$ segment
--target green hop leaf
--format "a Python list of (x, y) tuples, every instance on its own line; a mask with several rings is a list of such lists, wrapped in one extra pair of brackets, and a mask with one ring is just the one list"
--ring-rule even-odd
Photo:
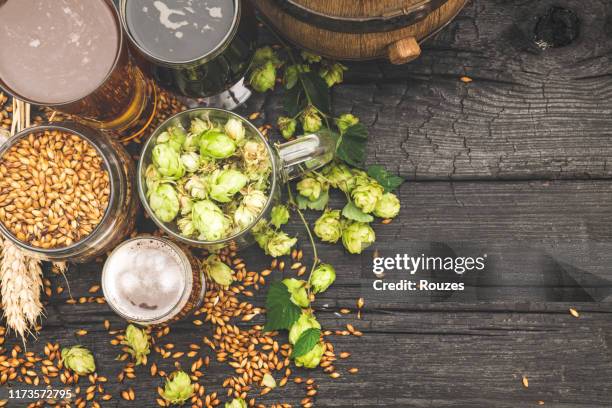
[(299, 79), (299, 76), (301, 73), (310, 72), (310, 67), (305, 64), (293, 64), (295, 65), (290, 65), (286, 67), (283, 78), (283, 82), (285, 89), (289, 90), (293, 88), (297, 83)]
[(313, 72), (306, 72), (299, 75), (304, 91), (309, 97), (310, 102), (323, 114), (329, 115), (331, 111), (331, 100), (329, 87), (328, 87), (326, 82), (320, 76)]
[(221, 261), (218, 255), (210, 255), (207, 259), (203, 261), (203, 268), (208, 277), (209, 277), (218, 284), (224, 287), (228, 287), (234, 281), (233, 273), (232, 269), (228, 265)]
[(367, 174), (375, 180), (384, 188), (384, 192), (388, 193), (394, 190), (400, 186), (405, 180), (401, 177), (390, 174), (383, 166), (379, 165), (371, 165), (367, 170)]
[(362, 222), (372, 222), (375, 218), (369, 214), (366, 214), (351, 201), (349, 201), (345, 206), (342, 211), (342, 216), (350, 220)]
[(294, 345), (296, 344), (302, 334), (309, 329), (322, 329), (320, 324), (312, 313), (303, 310), (299, 318), (291, 327), (289, 331), (289, 342)]
[(288, 222), (290, 216), (288, 208), (284, 205), (277, 205), (272, 208), (271, 215), (271, 222), (276, 228), (280, 228), (280, 227)]
[(161, 396), (167, 401), (172, 404), (180, 405), (184, 403), (192, 397), (194, 393), (194, 388), (191, 382), (189, 375), (183, 371), (174, 371), (167, 379)]
[(308, 307), (310, 303), (308, 296), (307, 289), (307, 282), (303, 280), (300, 280), (292, 278), (287, 278), (282, 281), (283, 283), (288, 289), (291, 295), (291, 301), (295, 304), (301, 307)]
[(125, 336), (122, 344), (128, 347), (128, 351), (135, 361), (136, 365), (142, 364), (146, 365), (147, 361), (147, 357), (150, 352), (149, 345), (149, 336), (145, 330), (143, 330), (131, 324), (127, 327)]
[(340, 218), (340, 210), (327, 210), (316, 220), (314, 227), (314, 232), (323, 242), (336, 243), (340, 239), (342, 232), (342, 224)]
[(300, 367), (311, 368), (315, 368), (318, 366), (325, 351), (325, 347), (320, 341), (307, 353), (295, 358), (295, 362), (296, 366)]
[(222, 159), (227, 158), (234, 154), (236, 148), (236, 144), (233, 139), (228, 136), (217, 129), (211, 129), (200, 136), (199, 144), (200, 150), (200, 155), (216, 159)]
[(277, 124), (282, 135), (286, 139), (290, 139), (294, 134), (296, 130), (297, 124), (297, 120), (287, 117), (282, 116), (278, 118)]
[(329, 194), (327, 190), (324, 190), (319, 196), (318, 200), (312, 201), (305, 197), (300, 194), (296, 195), (296, 199), (299, 209), (309, 209), (319, 211), (323, 211), (326, 207), (329, 200)]
[(349, 253), (355, 254), (359, 254), (368, 247), (375, 241), (375, 232), (368, 224), (359, 222), (352, 222), (343, 230), (342, 239), (343, 244)]
[(312, 351), (319, 341), (321, 334), (321, 330), (316, 328), (312, 328), (305, 331), (299, 338), (295, 345), (291, 354), (291, 358), (295, 358), (303, 356)]
[(158, 219), (163, 222), (170, 222), (175, 219), (179, 212), (180, 206), (178, 195), (173, 186), (169, 184), (161, 184), (154, 190), (150, 192), (149, 201), (150, 208)]
[(337, 157), (349, 165), (355, 167), (361, 167), (365, 161), (366, 151), (366, 146), (368, 138), (368, 131), (362, 124), (358, 123), (346, 129), (340, 137), (337, 146), (336, 153)]
[(313, 272), (310, 278), (309, 283), (312, 289), (315, 294), (323, 292), (329, 288), (332, 285), (336, 278), (336, 274), (335, 270), (333, 266), (329, 264), (320, 264)]
[(290, 329), (296, 320), (297, 321), (301, 314), (301, 308), (291, 301), (291, 295), (287, 286), (280, 282), (275, 282), (271, 284), (267, 294), (266, 307), (267, 320), (263, 331), (272, 331), (284, 329)]
[(75, 372), (77, 375), (84, 375), (93, 373), (96, 369), (94, 358), (93, 354), (83, 346), (77, 345), (72, 347), (63, 348), (61, 352), (61, 358), (64, 366)]
[(378, 201), (374, 210), (374, 215), (381, 218), (389, 219), (393, 218), (397, 216), (400, 210), (400, 202), (396, 195), (388, 192), (384, 194)]
[(252, 70), (249, 78), (249, 82), (251, 86), (255, 91), (263, 93), (274, 88), (276, 81), (276, 66), (271, 60), (261, 65)]

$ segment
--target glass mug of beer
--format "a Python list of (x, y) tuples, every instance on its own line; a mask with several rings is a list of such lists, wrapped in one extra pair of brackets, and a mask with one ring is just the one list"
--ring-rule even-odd
[(196, 103), (233, 109), (246, 101), (252, 93), (242, 83), (256, 47), (257, 33), (255, 16), (249, 1), (237, 0), (214, 0), (204, 1), (182, 0), (162, 0), (153, 2), (149, 0), (119, 0), (119, 9), (123, 24), (139, 66), (160, 86), (171, 92), (189, 98), (201, 99)]
[(141, 236), (125, 241), (114, 249), (105, 262), (102, 274), (102, 286), (105, 298), (109, 306), (119, 315), (129, 321), (143, 325), (157, 325), (178, 320), (188, 315), (200, 306), (204, 298), (206, 286), (204, 277), (200, 264), (188, 251), (184, 251), (176, 244), (164, 238), (149, 236)]
[(147, 123), (153, 116), (155, 108), (155, 89), (129, 57), (117, 9), (111, 0), (65, 0), (61, 2), (42, 0), (0, 0), (0, 45), (0, 87), (17, 98), (35, 105), (47, 106), (67, 114), (84, 123), (99, 128), (122, 132), (131, 132)]

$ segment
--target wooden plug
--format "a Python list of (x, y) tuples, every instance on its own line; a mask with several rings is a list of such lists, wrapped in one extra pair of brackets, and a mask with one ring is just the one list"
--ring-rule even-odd
[(399, 40), (393, 43), (388, 46), (388, 57), (391, 63), (398, 65), (407, 63), (419, 57), (421, 53), (421, 49), (418, 43), (414, 37), (407, 37)]

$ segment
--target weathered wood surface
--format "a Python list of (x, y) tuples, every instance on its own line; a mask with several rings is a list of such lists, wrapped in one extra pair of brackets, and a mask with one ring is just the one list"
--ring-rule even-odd
[[(362, 271), (362, 258), (346, 254), (340, 246), (320, 245), (321, 258), (337, 266), (338, 282), (318, 299), (315, 306), (324, 328), (337, 329), (351, 322), (366, 334), (362, 337), (332, 337), (338, 351), (351, 351), (352, 357), (337, 364), (344, 376), (334, 381), (319, 370), (297, 373), (318, 379), (317, 407), (524, 407), (544, 400), (546, 407), (608, 407), (612, 400), (612, 303), (587, 301), (606, 299), (606, 292), (584, 294), (578, 290), (585, 281), (612, 282), (612, 180), (608, 161), (612, 156), (612, 79), (609, 62), (612, 7), (605, 0), (564, 0), (562, 5), (574, 9), (583, 20), (579, 41), (567, 47), (541, 51), (530, 42), (530, 31), (535, 17), (554, 2), (477, 0), (471, 2), (455, 22), (425, 47), (421, 60), (400, 68), (381, 63), (352, 64), (345, 83), (333, 92), (336, 112), (354, 111), (370, 127), (369, 163), (383, 163), (410, 179), (400, 190), (403, 211), (391, 225), (375, 225), (378, 248), (412, 248), (423, 242), (461, 243), (463, 250), (491, 254), (499, 280), (475, 282), (478, 291), (465, 299), (443, 302), (416, 302), (391, 294), (368, 297), (367, 287), (372, 275)], [(68, 305), (66, 293), (51, 298), (40, 339), (30, 347), (38, 352), (46, 341), (60, 341), (64, 346), (80, 342), (94, 350), (102, 374), (114, 379), (122, 365), (112, 359), (119, 353), (101, 324), (107, 318), (115, 328), (125, 324), (103, 304)], [(136, 390), (138, 404), (115, 399), (104, 407), (154, 407), (156, 381), (140, 368), (136, 380), (107, 386), (115, 396), (129, 385)], [(73, 296), (86, 296), (88, 287), (100, 280), (101, 263), (70, 268), (68, 275)], [(189, 319), (174, 325), (165, 342), (177, 343), (177, 347), (200, 341), (211, 329), (206, 325), (196, 328)], [(281, 112), (281, 99), (276, 95), (255, 96), (241, 112), (262, 111), (261, 123), (274, 119)], [(297, 405), (305, 392), (293, 384), (257, 399), (261, 403), (288, 402)], [(209, 388), (224, 391), (218, 386), (231, 370), (214, 363), (201, 381)], [(365, 293), (366, 303), (362, 320), (335, 314), (341, 306), (354, 309), (356, 299)], [(271, 261), (253, 248), (241, 254), (253, 271), (262, 268)], [(307, 259), (311, 252), (300, 225), (293, 222), (288, 231), (298, 234)], [(84, 327), (90, 334), (77, 338), (73, 331)], [(578, 320), (567, 313), (570, 306), (580, 311)], [(475, 80), (467, 85), (457, 79), (464, 74)], [(361, 369), (357, 375), (345, 374), (349, 366)], [(262, 306), (264, 291), (259, 291), (254, 302)], [(529, 389), (520, 384), (522, 375), (529, 377)], [(52, 277), (53, 283), (65, 285), (60, 277)]]

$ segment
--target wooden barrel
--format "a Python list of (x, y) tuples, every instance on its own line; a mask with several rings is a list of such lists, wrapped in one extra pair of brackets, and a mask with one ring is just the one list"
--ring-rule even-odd
[(388, 58), (393, 64), (401, 64), (411, 61), (421, 54), (419, 43), (437, 32), (452, 20), (464, 6), (467, 0), (252, 0), (264, 18), (275, 30), (297, 46), (334, 59), (355, 60), (363, 60), (379, 58)]

